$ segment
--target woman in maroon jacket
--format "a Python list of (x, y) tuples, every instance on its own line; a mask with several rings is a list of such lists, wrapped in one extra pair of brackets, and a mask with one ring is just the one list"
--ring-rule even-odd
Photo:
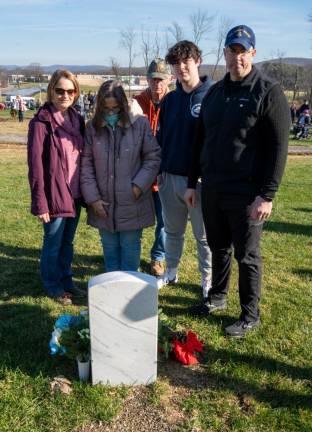
[(40, 263), (41, 278), (48, 295), (54, 298), (63, 305), (70, 305), (72, 294), (81, 295), (84, 292), (73, 286), (71, 266), (73, 255), (73, 241), (79, 218), (81, 205), (80, 180), (80, 156), (83, 145), (84, 122), (82, 118), (73, 107), (80, 94), (79, 85), (75, 77), (71, 72), (64, 70), (57, 70), (53, 74), (47, 89), (47, 101), (30, 122), (28, 136), (28, 152), (29, 180), (31, 191), (31, 211), (43, 224), (44, 235)]

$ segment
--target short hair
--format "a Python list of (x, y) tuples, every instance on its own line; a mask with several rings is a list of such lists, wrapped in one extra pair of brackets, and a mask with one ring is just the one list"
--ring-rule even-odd
[(181, 40), (183, 41), (178, 42), (168, 50), (168, 52), (165, 58), (166, 62), (172, 65), (179, 63), (184, 60), (189, 59), (187, 58), (192, 58), (196, 61), (201, 60), (201, 56), (202, 52), (201, 51), (196, 44), (190, 41), (186, 40)]
[(48, 85), (47, 92), (47, 100), (48, 102), (52, 102), (52, 97), (53, 99), (52, 93), (58, 82), (61, 78), (65, 78), (69, 80), (73, 83), (75, 90), (75, 95), (73, 103), (73, 105), (76, 103), (80, 95), (80, 87), (78, 82), (74, 74), (67, 70), (63, 70), (59, 69), (55, 71), (54, 71)]
[(97, 133), (99, 133), (101, 129), (103, 122), (103, 113), (105, 105), (105, 99), (112, 97), (116, 99), (117, 102), (120, 109), (120, 120), (124, 129), (126, 124), (130, 122), (129, 115), (129, 109), (127, 97), (123, 88), (120, 81), (116, 80), (108, 80), (103, 83), (99, 89), (96, 99), (96, 104), (95, 113), (93, 118), (92, 123)]

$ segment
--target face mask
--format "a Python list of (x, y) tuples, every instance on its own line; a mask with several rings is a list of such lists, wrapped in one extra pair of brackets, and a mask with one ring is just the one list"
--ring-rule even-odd
[(114, 128), (116, 124), (119, 119), (119, 114), (104, 114), (104, 120), (113, 128)]

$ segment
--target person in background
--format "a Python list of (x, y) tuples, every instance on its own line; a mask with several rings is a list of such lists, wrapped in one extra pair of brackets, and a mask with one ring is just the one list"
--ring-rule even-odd
[[(169, 65), (161, 58), (155, 58), (149, 65), (147, 73), (148, 88), (138, 95), (134, 97), (138, 102), (149, 121), (154, 135), (156, 135), (161, 106), (161, 102), (164, 97), (169, 91), (169, 85), (171, 81), (171, 70)], [(161, 202), (159, 196), (157, 182), (155, 182), (152, 187), (156, 218), (155, 239), (150, 252), (151, 258), (151, 273), (156, 276), (162, 276), (165, 270), (165, 233), (162, 212)]]
[(310, 113), (308, 109), (305, 109), (300, 115), (295, 129), (296, 131), (296, 139), (307, 139), (309, 135), (309, 127), (311, 123), (311, 118)]
[(93, 119), (88, 122), (81, 166), (81, 187), (84, 198), (88, 206), (88, 224), (99, 229), (103, 250), (106, 271), (137, 271), (140, 264), (141, 242), (143, 228), (154, 225), (154, 210), (151, 187), (159, 170), (160, 160), (160, 148), (151, 130), (148, 119), (143, 114), (138, 102), (133, 100), (128, 103), (124, 90), (118, 81), (109, 80), (102, 84), (97, 95), (95, 113)]
[(85, 295), (84, 291), (74, 286), (72, 276), (73, 242), (79, 219), (81, 206), (80, 177), (80, 157), (83, 146), (84, 120), (73, 107), (79, 96), (79, 85), (74, 75), (66, 70), (58, 70), (53, 73), (47, 89), (47, 101), (39, 110), (35, 116), (30, 122), (28, 136), (28, 154), (29, 180), (31, 191), (31, 212), (42, 222), (44, 235), (40, 263), (41, 276), (43, 285), (49, 296), (65, 306), (72, 304), (72, 295)]
[(16, 109), (18, 113), (18, 116), (19, 122), (23, 122), (24, 120), (24, 114), (27, 108), (26, 109), (26, 105), (23, 99), (20, 95), (17, 95), (16, 98)]
[(295, 102), (293, 101), (290, 106), (290, 110), (291, 120), (292, 124), (296, 122), (297, 118), (297, 106)]
[(185, 195), (186, 202), (191, 206), (196, 204), (195, 188), (199, 175), (202, 180), (202, 207), (208, 243), (212, 252), (212, 286), (207, 300), (191, 311), (201, 316), (206, 316), (215, 311), (226, 309), (232, 258), (232, 244), (234, 247), (234, 255), (238, 263), (238, 285), (241, 309), (239, 319), (225, 329), (227, 336), (241, 338), (260, 325), (260, 314), (259, 307), (262, 266), (260, 252), (260, 240), (264, 222), (269, 218), (272, 210), (272, 202), (283, 175), (287, 157), (290, 120), (289, 107), (281, 87), (253, 66), (252, 62), (256, 54), (254, 31), (244, 24), (233, 28), (228, 32), (225, 42), (224, 55), (228, 72), (223, 79), (209, 89), (202, 103), (189, 174), (188, 189)]
[(306, 110), (310, 110), (309, 104), (307, 99), (304, 99), (302, 104), (299, 108), (298, 110), (297, 117), (299, 118), (302, 113)]
[(166, 236), (165, 251), (167, 268), (165, 274), (157, 280), (159, 288), (178, 282), (178, 268), (182, 254), (185, 234), (188, 218), (190, 219), (197, 246), (198, 265), (201, 276), (202, 295), (207, 298), (211, 283), (211, 254), (207, 242), (200, 202), (201, 182), (196, 183), (198, 203), (193, 207), (188, 207), (183, 199), (187, 186), (187, 177), (190, 165), (192, 142), (203, 98), (212, 83), (207, 77), (199, 77), (199, 67), (201, 63), (201, 50), (192, 42), (184, 40), (179, 42), (170, 48), (166, 56), (166, 60), (172, 67), (177, 80), (176, 89), (165, 96), (162, 102), (159, 120), (159, 127), (157, 138), (162, 150), (161, 172), (158, 178), (159, 193), (162, 205)]

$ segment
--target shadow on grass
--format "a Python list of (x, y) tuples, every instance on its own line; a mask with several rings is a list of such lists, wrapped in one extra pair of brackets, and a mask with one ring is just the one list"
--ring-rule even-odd
[[(42, 287), (39, 270), (40, 250), (32, 248), (22, 248), (4, 244), (0, 242), (0, 299), (7, 300), (12, 297), (21, 296), (32, 296), (37, 297), (46, 295)], [(87, 284), (83, 280), (86, 276), (90, 277), (104, 272), (103, 263), (103, 258), (98, 256), (83, 255), (75, 254), (74, 258), (73, 267), (74, 277), (78, 279), (76, 283), (79, 288)]]
[(312, 281), (312, 268), (310, 269), (301, 269), (295, 268), (297, 269), (293, 269), (293, 273), (298, 275), (301, 279), (307, 280), (307, 279)]
[[(228, 371), (228, 365), (234, 363), (236, 369), (245, 364), (256, 372), (272, 373), (273, 374), (279, 373), (281, 377), (290, 378), (296, 380), (300, 379), (310, 381), (312, 378), (312, 369), (296, 367), (264, 356), (242, 354), (226, 349), (216, 349), (212, 346), (205, 346), (206, 355), (205, 362), (200, 368), (192, 369), (184, 367), (177, 363), (172, 361), (159, 363), (158, 375), (169, 380), (172, 385), (185, 387), (197, 390), (209, 388), (216, 390), (220, 390), (229, 389), (239, 397), (248, 394), (260, 402), (268, 403), (273, 408), (281, 407), (296, 408), (312, 408), (312, 402), (311, 394), (305, 394), (289, 390), (278, 389), (274, 383), (261, 384), (239, 378)], [(220, 369), (226, 368), (226, 373), (211, 371), (209, 366), (217, 362)]]
[[(230, 349), (218, 348), (209, 345), (205, 347), (204, 363), (200, 369), (192, 369), (184, 368), (176, 362), (160, 363), (159, 375), (168, 379), (173, 386), (184, 386), (195, 390), (208, 387), (218, 390), (227, 388), (238, 395), (250, 394), (260, 402), (269, 403), (272, 408), (279, 407), (300, 408), (312, 408), (312, 395), (302, 394), (296, 391), (279, 389), (277, 384), (270, 382), (263, 386), (259, 383), (255, 383), (236, 376), (228, 370), (228, 365), (233, 364), (236, 370), (246, 365), (257, 373), (272, 374), (272, 377), (280, 375), (282, 381), (287, 378), (294, 380), (305, 380), (310, 383), (312, 379), (312, 368), (294, 366), (263, 355), (239, 353)], [(200, 294), (197, 300), (191, 299), (184, 296), (169, 294), (165, 293), (161, 297), (163, 312), (169, 316), (181, 317), (187, 317), (187, 308), (201, 301)], [(206, 321), (207, 325), (215, 323), (225, 327), (237, 319), (226, 312), (219, 312), (215, 314), (197, 319)], [(183, 288), (198, 293), (198, 285), (188, 285), (178, 284)], [(226, 369), (226, 373), (210, 371), (210, 366), (217, 363), (220, 365), (220, 371)]]
[(38, 305), (4, 303), (0, 305), (0, 344), (1, 348), (0, 353), (0, 369), (4, 368), (14, 371), (19, 370), (28, 375), (34, 377), (41, 375), (45, 377), (52, 377), (61, 374), (65, 374), (70, 378), (75, 376), (75, 366), (65, 358), (55, 358), (50, 355), (49, 343), (55, 320), (46, 309)]
[(293, 210), (303, 212), (312, 213), (312, 208), (293, 208)]
[(293, 223), (283, 222), (267, 221), (265, 225), (264, 226), (264, 231), (267, 231), (281, 233), (295, 234), (298, 235), (311, 236), (312, 234), (312, 226), (310, 225), (302, 225)]

